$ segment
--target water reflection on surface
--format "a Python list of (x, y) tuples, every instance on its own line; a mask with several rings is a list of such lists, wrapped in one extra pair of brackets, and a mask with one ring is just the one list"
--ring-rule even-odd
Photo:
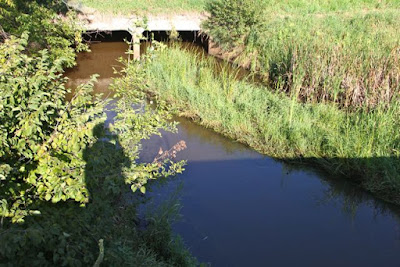
[(143, 155), (148, 154), (148, 159), (152, 158), (160, 145), (165, 149), (182, 139), (186, 141), (188, 149), (179, 154), (179, 159), (188, 159), (188, 164), (183, 175), (151, 193), (155, 203), (159, 203), (175, 190), (182, 181), (183, 187), (181, 200), (183, 220), (174, 226), (175, 231), (180, 234), (193, 253), (203, 262), (209, 262), (214, 266), (320, 266), (399, 266), (400, 260), (399, 209), (376, 200), (350, 183), (339, 179), (327, 179), (311, 172), (300, 170), (259, 154), (250, 149), (203, 128), (183, 120), (179, 127), (179, 134), (164, 133), (163, 138), (155, 137), (144, 144)]
[[(102, 93), (104, 98), (112, 97), (113, 92), (108, 89), (113, 77), (116, 77), (115, 70), (121, 70), (122, 64), (116, 60), (121, 57), (127, 58), (126, 51), (128, 49), (128, 45), (123, 42), (105, 42), (103, 43), (95, 43), (90, 46), (91, 52), (78, 54), (77, 61), (78, 65), (72, 69), (67, 70), (65, 74), (69, 79), (66, 86), (73, 89), (79, 85), (88, 81), (91, 75), (95, 74), (99, 74), (98, 80), (94, 87), (95, 93)], [(74, 93), (72, 92), (69, 97)]]
[[(155, 137), (143, 143), (142, 159), (151, 161), (161, 147), (168, 149), (181, 140), (185, 140), (189, 148), (178, 154), (179, 159), (189, 160), (185, 173), (147, 194), (153, 204), (161, 203), (182, 184), (181, 199), (183, 220), (174, 225), (174, 231), (180, 235), (195, 256), (202, 262), (209, 262), (213, 266), (392, 266), (400, 266), (400, 213), (398, 208), (376, 200), (347, 181), (329, 178), (297, 165), (288, 165), (262, 155), (245, 146), (224, 137), (184, 119), (180, 119), (179, 134), (165, 133), (162, 138)], [(89, 77), (92, 73), (100, 73), (100, 82), (95, 90), (108, 94), (107, 85), (113, 75), (112, 66), (118, 65), (114, 59), (124, 55), (126, 46), (122, 43), (103, 43), (92, 46), (92, 53), (78, 56), (78, 67), (66, 74), (71, 78), (69, 85), (73, 86)]]

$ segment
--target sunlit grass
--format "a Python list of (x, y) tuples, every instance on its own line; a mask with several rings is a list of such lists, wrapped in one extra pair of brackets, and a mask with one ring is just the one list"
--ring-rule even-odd
[(337, 15), (272, 18), (262, 26), (252, 30), (245, 45), (247, 51), (241, 56), (248, 61), (248, 55), (255, 54), (252, 62), (255, 67), (271, 84), (273, 88), (291, 95), (296, 94), (299, 99), (308, 102), (334, 102), (343, 107), (356, 108), (372, 108), (382, 103), (390, 103), (393, 98), (398, 98), (398, 91), (400, 87), (400, 70), (398, 62), (400, 61), (400, 11), (390, 10), (363, 12), (359, 10), (353, 14)]
[(129, 14), (137, 12), (156, 13), (182, 12), (183, 11), (202, 11), (204, 8), (204, 4), (206, 0), (142, 0), (144, 1), (136, 0), (71, 0), (72, 3), (93, 8), (103, 13), (114, 13)]
[[(334, 1), (320, 0), (289, 0), (285, 1), (279, 0), (262, 0), (267, 3), (267, 9), (276, 13), (297, 13), (306, 14), (330, 12), (335, 12), (359, 10), (394, 8), (400, 7), (400, 1), (394, 0), (385, 0), (381, 1), (373, 0), (338, 0)], [(123, 0), (70, 0), (70, 2), (78, 3), (95, 9), (101, 12), (112, 13), (121, 13), (126, 14), (138, 11), (143, 11), (151, 13), (169, 12), (173, 11), (177, 12), (184, 11), (204, 11), (204, 5), (208, 0)]]

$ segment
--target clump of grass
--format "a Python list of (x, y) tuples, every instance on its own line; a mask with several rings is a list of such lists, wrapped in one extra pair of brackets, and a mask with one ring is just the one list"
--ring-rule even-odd
[(261, 71), (276, 90), (287, 92), (307, 102), (333, 102), (343, 107), (358, 108), (373, 108), (380, 104), (389, 104), (394, 99), (399, 100), (400, 76), (400, 13), (371, 14), (347, 18), (334, 16), (322, 18), (305, 18), (295, 22), (293, 18), (270, 25), (269, 29), (249, 37), (254, 39), (254, 47), (259, 50), (258, 64)]
[[(373, 112), (349, 112), (338, 109), (334, 104), (302, 103), (281, 93), (272, 92), (267, 87), (252, 85), (245, 81), (238, 81), (233, 74), (220, 75), (214, 71), (215, 59), (207, 58), (176, 48), (171, 48), (151, 55), (152, 59), (144, 64), (147, 83), (146, 89), (159, 98), (168, 102), (175, 107), (180, 115), (191, 118), (203, 125), (234, 139), (247, 144), (261, 152), (279, 159), (312, 163), (332, 173), (345, 176), (357, 181), (366, 189), (387, 200), (400, 204), (400, 131), (400, 122), (397, 118), (400, 114), (400, 103), (393, 102), (387, 107), (377, 106)], [(131, 70), (128, 75), (135, 75)]]

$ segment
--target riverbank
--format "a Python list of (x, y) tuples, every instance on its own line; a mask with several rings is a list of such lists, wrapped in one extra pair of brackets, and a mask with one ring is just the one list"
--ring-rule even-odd
[[(102, 13), (117, 14), (126, 14), (145, 13), (150, 14), (190, 12), (203, 12), (206, 8), (207, 0), (176, 0), (166, 1), (150, 0), (146, 1), (134, 0), (69, 0), (68, 3), (82, 9), (89, 9), (96, 10)], [(320, 15), (323, 13), (349, 12), (360, 11), (364, 12), (372, 10), (392, 8), (398, 7), (398, 3), (396, 0), (376, 1), (357, 0), (349, 1), (330, 1), (320, 0), (312, 1), (292, 0), (283, 2), (278, 0), (257, 0), (253, 2), (262, 5), (270, 12), (274, 11), (275, 14), (283, 15), (290, 14), (309, 14)]]
[[(146, 90), (167, 102), (181, 116), (188, 117), (205, 126), (248, 145), (265, 154), (290, 162), (300, 162), (316, 166), (334, 174), (349, 178), (380, 198), (393, 203), (400, 204), (400, 171), (398, 143), (400, 139), (398, 117), (400, 110), (399, 104), (393, 104), (384, 112), (378, 111), (369, 113), (359, 112), (352, 113), (337, 109), (336, 105), (322, 104), (304, 104), (283, 94), (271, 92), (268, 88), (249, 84), (245, 81), (237, 81), (233, 75), (223, 71), (217, 76), (214, 72), (215, 59), (207, 59), (178, 48), (170, 48), (158, 52), (145, 64), (146, 82)], [(127, 75), (134, 76), (132, 68)]]
[[(203, 29), (222, 50), (227, 55), (238, 64), (246, 66), (259, 74), (271, 90), (285, 93), (301, 102), (316, 103), (334, 103), (339, 108), (353, 111), (377, 109), (399, 100), (398, 88), (400, 88), (400, 69), (398, 69), (400, 40), (400, 19), (399, 2), (387, 1), (373, 5), (375, 1), (354, 1), (351, 13), (344, 9), (351, 1), (332, 2), (325, 5), (317, 0), (315, 5), (310, 3), (297, 6), (295, 0), (283, 5), (278, 5), (277, 9), (282, 11), (278, 16), (273, 15), (273, 10), (262, 1), (250, 2), (244, 6), (233, 0), (227, 2), (216, 0), (209, 3), (206, 8), (210, 15), (203, 25)], [(287, 12), (282, 12), (283, 6), (288, 6)], [(311, 12), (310, 9), (320, 10), (322, 12)]]
[(167, 1), (151, 0), (146, 1), (130, 0), (116, 0), (118, 1), (110, 0), (73, 0), (68, 3), (82, 9), (94, 9), (102, 13), (115, 14), (129, 15), (136, 14), (159, 14), (161, 13), (166, 14), (188, 12), (199, 12), (204, 11), (204, 7), (206, 0), (171, 0)]

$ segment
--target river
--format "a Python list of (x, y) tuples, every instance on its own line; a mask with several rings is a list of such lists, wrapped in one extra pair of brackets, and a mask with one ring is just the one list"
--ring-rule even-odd
[[(151, 200), (147, 205), (157, 205), (181, 187), (180, 198), (182, 220), (173, 225), (174, 232), (180, 235), (192, 253), (201, 262), (207, 263), (212, 266), (400, 266), (400, 208), (375, 199), (349, 182), (338, 178), (333, 178), (301, 166), (288, 165), (284, 163), (262, 155), (247, 147), (184, 119), (176, 118), (180, 122), (178, 134), (164, 133), (162, 138), (155, 137), (143, 143), (142, 158), (152, 160), (161, 146), (165, 150), (181, 140), (185, 141), (188, 148), (178, 154), (178, 160), (183, 159), (188, 161), (185, 173), (146, 194)], [(78, 56), (78, 66), (66, 73), (70, 79), (68, 86), (72, 87), (87, 80), (91, 74), (97, 73), (101, 76), (94, 90), (110, 97), (108, 86), (114, 76), (113, 68), (120, 66), (115, 59), (125, 55), (126, 45), (120, 42), (93, 43), (90, 53), (83, 53)]]

